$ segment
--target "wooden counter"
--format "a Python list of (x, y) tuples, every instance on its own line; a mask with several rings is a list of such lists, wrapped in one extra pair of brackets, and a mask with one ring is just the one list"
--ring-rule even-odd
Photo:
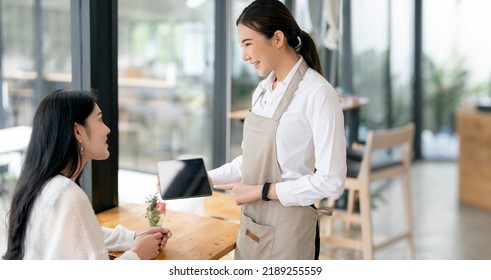
[(491, 112), (480, 112), (472, 108), (463, 108), (458, 112), (457, 119), (457, 130), (460, 140), (459, 173), (459, 198), (461, 202), (489, 210), (491, 210)]
[[(161, 260), (165, 259), (172, 260), (216, 260), (221, 258), (234, 249), (239, 227), (238, 223), (229, 222), (213, 218), (209, 218), (187, 213), (177, 212), (168, 210), (164, 227), (172, 229), (172, 237), (156, 259)], [(148, 223), (145, 217), (145, 205), (133, 204), (127, 204), (96, 214), (100, 224), (107, 227), (114, 228), (117, 224), (121, 224), (132, 230), (140, 230), (148, 227)]]

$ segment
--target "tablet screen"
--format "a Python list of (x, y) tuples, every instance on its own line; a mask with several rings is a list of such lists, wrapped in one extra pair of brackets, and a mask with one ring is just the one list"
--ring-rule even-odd
[(189, 198), (194, 197), (210, 196), (212, 193), (211, 187), (206, 170), (203, 159), (199, 158), (193, 159), (158, 161), (158, 170), (160, 185), (160, 191), (162, 199), (166, 200), (173, 199)]

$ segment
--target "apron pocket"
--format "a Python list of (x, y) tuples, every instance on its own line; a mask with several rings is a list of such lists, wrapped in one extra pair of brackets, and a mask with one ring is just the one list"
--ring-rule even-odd
[(238, 241), (237, 242), (237, 248), (235, 249), (239, 251), (240, 259), (270, 259), (272, 254), (273, 243), (274, 235), (274, 228), (269, 226), (261, 225), (256, 223), (250, 218), (243, 213), (241, 213), (241, 218), (240, 222), (241, 224)]

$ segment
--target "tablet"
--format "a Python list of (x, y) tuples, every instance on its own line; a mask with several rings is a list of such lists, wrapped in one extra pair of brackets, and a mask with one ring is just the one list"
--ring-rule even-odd
[(160, 161), (158, 163), (158, 173), (160, 185), (160, 193), (163, 200), (179, 199), (208, 196), (212, 195), (212, 191), (207, 172), (202, 158), (195, 158), (191, 159), (174, 160)]

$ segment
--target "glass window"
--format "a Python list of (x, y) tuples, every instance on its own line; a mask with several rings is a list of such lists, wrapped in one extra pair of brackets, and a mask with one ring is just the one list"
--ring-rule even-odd
[[(62, 0), (0, 0), (0, 152), (0, 216), (5, 218), (5, 211), (10, 208), (10, 202), (23, 162), (23, 156), (30, 139), (32, 120), (35, 111), (41, 99), (48, 93), (57, 88), (71, 88), (70, 1)], [(2, 218), (0, 225), (0, 252), (5, 252), (7, 244), (6, 221)]]
[(147, 0), (143, 1), (122, 0), (118, 1), (118, 54), (119, 88), (119, 166), (123, 169), (137, 170), (156, 174), (157, 161), (192, 156), (199, 156), (204, 158), (207, 166), (211, 166), (212, 128), (211, 113), (213, 109), (214, 44), (214, 1)]
[[(232, 1), (232, 9), (230, 27), (231, 32), (230, 36), (232, 49), (232, 55), (231, 59), (232, 63), (231, 104), (231, 112), (235, 111), (249, 109), (251, 105), (252, 94), (254, 90), (261, 78), (258, 75), (254, 68), (242, 60), (242, 49), (238, 40), (236, 21), (243, 10), (251, 1), (245, 0), (239, 0), (237, 1)], [(230, 160), (241, 154), (242, 132), (243, 126), (242, 121), (235, 119), (231, 119), (230, 126)]]
[[(11, 134), (11, 137), (2, 137), (0, 141), (15, 140), (1, 143), (0, 166), (7, 166), (9, 176), (14, 177), (20, 173), (22, 149), (26, 148), (30, 134), (22, 133), (24, 127), (30, 127), (35, 110), (41, 99), (48, 93), (58, 88), (71, 88), (70, 1), (60, 0), (45, 0), (41, 1), (25, 0), (1, 0), (0, 45), (2, 56), (0, 62), (0, 82), (1, 86), (0, 103), (0, 130), (21, 126), (21, 129), (3, 130)], [(25, 143), (20, 148), (19, 142)], [(11, 150), (15, 146), (15, 150)]]
[[(386, 97), (386, 64), (388, 52), (388, 8), (387, 1), (383, 0), (370, 1), (364, 0), (352, 2), (352, 13), (351, 17), (352, 23), (353, 74), (353, 92), (344, 93), (359, 96), (368, 97), (370, 101), (367, 106), (363, 106), (361, 120), (366, 122), (365, 126), (371, 129), (375, 128), (386, 127), (388, 112)], [(364, 139), (363, 131), (360, 131), (359, 139)]]
[(351, 14), (352, 26), (353, 72), (353, 92), (347, 94), (368, 97), (370, 102), (361, 109), (361, 121), (359, 135), (359, 140), (365, 140), (367, 130), (400, 126), (412, 120), (412, 86), (411, 81), (413, 66), (412, 60), (413, 48), (413, 27), (414, 22), (409, 11), (413, 10), (413, 4), (410, 0), (404, 1), (387, 1), (383, 0), (367, 1), (353, 1)]
[(425, 159), (448, 159), (455, 160), (458, 156), (458, 138), (455, 131), (455, 122), (456, 112), (463, 103), (474, 103), (483, 98), (491, 98), (491, 64), (486, 62), (491, 61), (491, 38), (482, 34), (487, 34), (491, 21), (488, 12), (491, 8), (491, 3), (487, 1), (475, 1), (469, 0), (453, 1), (438, 0), (434, 1), (423, 1), (423, 16), (424, 88), (425, 102), (422, 139), (423, 147), (422, 151)]
[(391, 21), (390, 34), (390, 65), (391, 107), (391, 125), (395, 127), (403, 125), (413, 120), (412, 99), (413, 89), (412, 84), (413, 60), (414, 32), (414, 21), (413, 19), (414, 9), (412, 0), (400, 0), (396, 1), (390, 1), (390, 17)]

